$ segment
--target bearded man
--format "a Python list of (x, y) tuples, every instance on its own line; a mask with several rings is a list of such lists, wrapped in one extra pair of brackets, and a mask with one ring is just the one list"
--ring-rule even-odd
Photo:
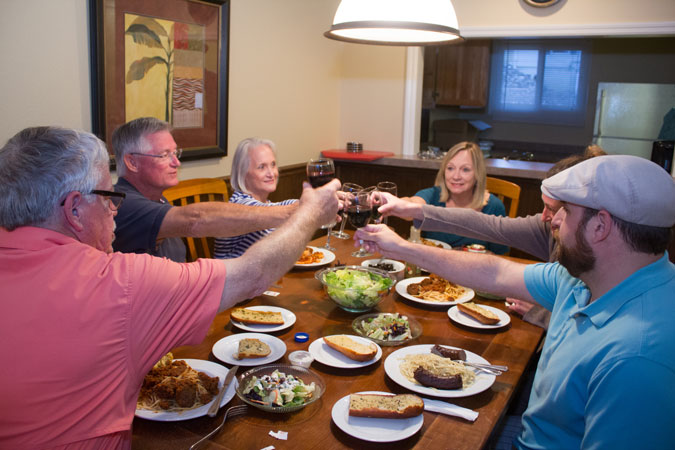
[(589, 159), (542, 182), (542, 193), (562, 204), (550, 223), (559, 244), (559, 262), (524, 265), (493, 256), (449, 251), (406, 242), (384, 226), (368, 226), (357, 231), (354, 238), (363, 240), (367, 249), (391, 258), (409, 261), (460, 284), (482, 291), (534, 301), (552, 311), (547, 338), (540, 358), (528, 407), (522, 418), (523, 431), (512, 444), (523, 449), (576, 448), (660, 448), (672, 441), (671, 418), (675, 416), (675, 395), (670, 387), (675, 380), (675, 328), (673, 324), (675, 269), (666, 252), (675, 220), (675, 181), (662, 167), (642, 158), (625, 155), (612, 155)]

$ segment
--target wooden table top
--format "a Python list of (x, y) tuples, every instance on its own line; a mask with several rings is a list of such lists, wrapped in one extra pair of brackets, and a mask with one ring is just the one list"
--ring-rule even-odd
[[(465, 398), (440, 399), (480, 412), (476, 422), (424, 411), (424, 423), (420, 431), (404, 440), (393, 443), (371, 443), (353, 437), (339, 429), (331, 419), (331, 411), (335, 402), (348, 394), (363, 391), (410, 392), (390, 379), (385, 373), (384, 362), (388, 355), (402, 346), (382, 347), (383, 356), (376, 364), (356, 369), (339, 369), (314, 362), (310, 368), (325, 380), (326, 390), (322, 398), (298, 412), (287, 414), (266, 413), (250, 406), (247, 415), (231, 417), (217, 436), (203, 448), (218, 449), (261, 449), (271, 445), (278, 449), (302, 449), (391, 448), (392, 444), (398, 449), (479, 449), (484, 446), (492, 431), (505, 412), (521, 377), (543, 336), (543, 330), (511, 314), (511, 324), (498, 330), (478, 330), (455, 324), (447, 315), (448, 307), (430, 307), (402, 298), (393, 289), (372, 312), (397, 312), (414, 318), (422, 324), (423, 334), (410, 345), (438, 343), (462, 348), (482, 356), (493, 364), (508, 365), (509, 371), (497, 377), (492, 387), (481, 393)], [(280, 292), (278, 296), (263, 295), (242, 303), (238, 306), (268, 305), (283, 307), (295, 313), (298, 321), (291, 327), (271, 334), (283, 340), (287, 346), (287, 352), (277, 363), (289, 363), (288, 354), (296, 350), (307, 350), (311, 342), (323, 336), (335, 334), (354, 334), (350, 323), (360, 314), (345, 312), (327, 297), (320, 282), (314, 278), (315, 270), (294, 270), (288, 273), (269, 290)], [(158, 422), (134, 418), (132, 445), (133, 449), (186, 449), (221, 423), (226, 407), (244, 403), (236, 396), (213, 418), (207, 417), (175, 422)], [(223, 337), (244, 332), (231, 324), (228, 310), (217, 315), (204, 341), (197, 346), (181, 347), (173, 351), (175, 357), (203, 359), (221, 363), (211, 352), (212, 346)], [(353, 241), (331, 238), (338, 261), (343, 264), (360, 264), (364, 259), (351, 257)], [(477, 298), (478, 302), (506, 310), (504, 302)], [(288, 432), (288, 440), (277, 440), (267, 433), (280, 430)], [(307, 343), (295, 343), (294, 334), (301, 331), (310, 335)], [(326, 238), (318, 238), (311, 244), (323, 246)], [(240, 374), (248, 368), (241, 367)]]

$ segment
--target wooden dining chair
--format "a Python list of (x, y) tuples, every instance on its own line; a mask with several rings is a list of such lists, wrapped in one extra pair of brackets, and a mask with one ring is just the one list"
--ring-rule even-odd
[[(507, 210), (508, 216), (513, 218), (517, 216), (521, 187), (515, 183), (500, 179), (490, 177), (486, 177), (486, 189), (491, 193), (498, 197), (504, 203)], [(506, 199), (509, 200), (507, 205)]]
[[(164, 197), (172, 204), (176, 206), (183, 206), (194, 203), (209, 201), (228, 201), (228, 189), (225, 180), (218, 178), (200, 178), (180, 181), (178, 185), (166, 189), (163, 193)], [(186, 258), (188, 262), (194, 261), (200, 258), (211, 258), (213, 255), (214, 237), (208, 237), (197, 238), (189, 237), (183, 237), (187, 250)]]

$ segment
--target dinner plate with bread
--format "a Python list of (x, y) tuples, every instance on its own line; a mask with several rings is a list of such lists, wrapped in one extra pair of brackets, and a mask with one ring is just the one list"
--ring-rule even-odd
[(252, 306), (244, 308), (234, 308), (230, 316), (232, 324), (238, 328), (248, 331), (255, 332), (267, 333), (279, 331), (287, 328), (293, 325), (296, 321), (296, 315), (292, 312), (283, 308), (272, 306), (264, 306)]
[(509, 324), (511, 320), (509, 314), (495, 307), (471, 302), (460, 304), (453, 307), (448, 310), (448, 315), (451, 320), (462, 325), (473, 328), (482, 329), (492, 329), (504, 327)]
[(332, 409), (331, 415), (336, 426), (346, 433), (357, 438), (372, 442), (393, 442), (405, 439), (417, 433), (422, 427), (424, 419), (423, 415), (424, 405), (422, 398), (412, 394), (402, 394), (396, 395), (386, 392), (368, 391), (347, 395), (336, 402)]
[(281, 358), (286, 352), (286, 344), (281, 340), (273, 336), (261, 333), (241, 333), (231, 335), (221, 339), (214, 344), (212, 348), (212, 352), (216, 358), (228, 364), (243, 366), (257, 366), (271, 363)]
[(308, 350), (315, 360), (321, 363), (332, 367), (341, 368), (358, 368), (367, 366), (373, 364), (382, 358), (382, 350), (379, 345), (364, 337), (349, 335), (332, 335), (317, 339), (311, 343)]

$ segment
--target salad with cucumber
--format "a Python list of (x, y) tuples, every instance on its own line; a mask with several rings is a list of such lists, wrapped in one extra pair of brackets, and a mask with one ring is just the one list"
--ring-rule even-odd
[(272, 374), (259, 377), (255, 376), (251, 377), (242, 391), (245, 397), (249, 400), (253, 402), (268, 406), (284, 407), (301, 405), (309, 401), (312, 397), (316, 388), (314, 381), (307, 385), (300, 379), (288, 374), (275, 370)]
[(326, 272), (323, 278), (328, 294), (342, 305), (353, 308), (371, 307), (378, 302), (381, 292), (387, 290), (394, 284), (394, 280), (388, 277), (366, 271), (347, 268)]
[(363, 320), (362, 327), (367, 337), (384, 341), (403, 341), (412, 338), (408, 317), (399, 315), (399, 313), (392, 314), (380, 314), (375, 317)]

